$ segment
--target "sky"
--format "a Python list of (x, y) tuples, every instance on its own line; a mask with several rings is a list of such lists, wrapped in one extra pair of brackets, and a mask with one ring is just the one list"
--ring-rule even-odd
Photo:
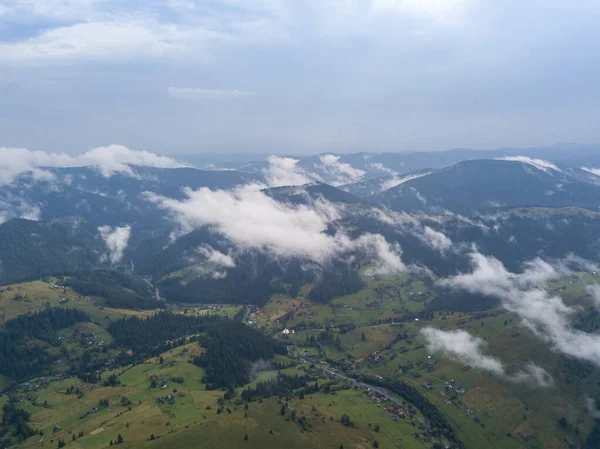
[(78, 154), (91, 148), (113, 144), (163, 153), (237, 152), (296, 153), (371, 151), (425, 151), (464, 147), (490, 149), (499, 147), (548, 145), (558, 142), (600, 142), (600, 27), (600, 1), (589, 0), (245, 0), (0, 0), (0, 146)]

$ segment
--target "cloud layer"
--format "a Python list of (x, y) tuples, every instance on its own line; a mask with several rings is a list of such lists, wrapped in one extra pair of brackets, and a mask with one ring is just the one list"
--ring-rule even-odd
[(329, 262), (332, 258), (341, 257), (351, 252), (361, 252), (376, 261), (380, 272), (397, 272), (405, 269), (399, 246), (390, 244), (379, 234), (365, 234), (356, 239), (351, 239), (342, 229), (332, 233), (330, 227), (341, 217), (342, 211), (338, 206), (323, 200), (318, 200), (309, 205), (301, 205), (295, 206), (277, 201), (260, 191), (259, 186), (242, 186), (234, 191), (212, 190), (205, 188), (185, 191), (187, 198), (181, 201), (156, 195), (152, 193), (146, 193), (147, 199), (163, 208), (172, 212), (180, 228), (180, 233), (187, 233), (198, 227), (207, 225), (211, 226), (241, 248), (257, 248), (267, 251), (276, 257), (290, 258), (294, 257), (306, 259), (322, 264)]
[(320, 163), (315, 164), (314, 167), (323, 172), (327, 177), (332, 179), (331, 184), (335, 186), (346, 184), (360, 180), (366, 173), (364, 170), (358, 169), (345, 162), (340, 162), (341, 157), (337, 155), (327, 154), (319, 157)]
[(428, 349), (434, 352), (440, 352), (456, 362), (489, 372), (496, 376), (515, 382), (532, 382), (537, 386), (548, 387), (553, 385), (553, 379), (544, 369), (532, 363), (528, 363), (520, 370), (509, 374), (502, 362), (498, 359), (485, 354), (486, 344), (482, 339), (472, 336), (464, 330), (444, 331), (430, 327), (421, 329), (421, 334), (425, 337)]
[(547, 172), (550, 170), (553, 170), (558, 172), (562, 171), (555, 165), (545, 160), (532, 158), (525, 156), (506, 156), (498, 159), (499, 160), (512, 161), (521, 162), (532, 166), (540, 170)]
[(0, 147), (0, 185), (9, 184), (19, 175), (26, 172), (30, 172), (35, 180), (52, 180), (55, 176), (43, 168), (90, 166), (96, 167), (103, 176), (108, 178), (117, 173), (133, 176), (135, 175), (131, 165), (167, 168), (182, 167), (186, 165), (171, 158), (146, 151), (133, 150), (121, 145), (111, 145), (106, 147), (98, 147), (77, 156), (71, 156), (64, 153), (48, 153), (41, 151), (32, 151), (22, 148), (14, 148)]
[(439, 282), (443, 285), (466, 290), (466, 291), (494, 296), (500, 299), (503, 307), (519, 316), (524, 324), (543, 340), (549, 343), (552, 349), (573, 357), (589, 361), (600, 366), (600, 335), (587, 333), (573, 328), (570, 322), (578, 309), (565, 304), (560, 297), (551, 295), (543, 288), (547, 281), (559, 277), (559, 272), (551, 265), (539, 259), (526, 263), (523, 273), (510, 273), (498, 259), (473, 252), (472, 257), (473, 273), (459, 275)]
[(106, 225), (97, 228), (101, 237), (104, 241), (108, 249), (108, 253), (102, 256), (104, 259), (109, 261), (111, 265), (116, 265), (121, 261), (128, 244), (131, 233), (131, 228), (129, 225), (122, 227), (113, 227)]
[[(598, 142), (600, 135), (595, 120), (595, 87), (600, 65), (587, 56), (596, 50), (598, 1), (578, 0), (576, 9), (563, 0), (548, 0), (541, 9), (538, 2), (459, 0), (210, 0), (179, 0), (140, 2), (117, 0), (3, 0), (0, 9), (0, 59), (3, 68), (0, 78), (3, 104), (9, 111), (0, 122), (3, 145), (49, 148), (53, 151), (77, 151), (110, 139), (133, 146), (185, 153), (204, 148), (234, 151), (387, 151), (432, 150), (462, 146), (481, 148), (533, 145), (569, 139)], [(511, 17), (511, 30), (506, 29), (506, 17)], [(513, 87), (507, 96), (505, 86)]]
[(293, 158), (272, 155), (268, 157), (268, 167), (263, 170), (263, 172), (270, 187), (285, 186), (294, 186), (306, 184), (311, 182), (315, 179), (301, 168), (298, 165), (299, 160)]

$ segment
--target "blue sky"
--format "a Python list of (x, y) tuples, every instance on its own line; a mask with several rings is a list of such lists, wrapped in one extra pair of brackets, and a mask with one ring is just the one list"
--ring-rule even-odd
[(593, 0), (565, 1), (547, 0), (135, 0), (1, 0), (0, 5), (0, 145), (74, 153), (113, 143), (159, 152), (244, 151), (284, 152), (441, 150), (456, 147), (486, 148), (543, 145), (563, 141), (600, 142), (600, 2)]

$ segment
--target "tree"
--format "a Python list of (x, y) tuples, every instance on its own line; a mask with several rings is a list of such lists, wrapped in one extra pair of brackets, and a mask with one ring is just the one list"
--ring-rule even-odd
[(361, 341), (366, 341), (366, 336), (365, 332), (362, 332), (361, 335)]
[(347, 414), (343, 414), (340, 420), (343, 425), (347, 427), (352, 427), (354, 424), (351, 420), (349, 416)]
[(151, 434), (150, 439), (152, 441), (156, 439), (155, 435), (153, 434)]
[(568, 427), (568, 423), (565, 417), (561, 417), (558, 422), (559, 426), (564, 429), (567, 429)]
[(242, 439), (245, 441), (247, 441), (249, 439), (248, 434), (245, 434), (244, 438)]
[(113, 446), (113, 444), (114, 444), (112, 440), (110, 440), (109, 445), (109, 446)]
[(122, 436), (120, 435), (122, 434), (118, 434), (117, 440), (117, 444), (120, 444), (124, 442), (122, 441), (124, 441)]
[(284, 416), (286, 411), (285, 406), (283, 403), (280, 410), (280, 415)]
[(379, 424), (376, 424), (374, 427), (374, 431), (377, 432), (381, 431), (380, 430), (380, 428)]
[(340, 444), (339, 449), (344, 449), (344, 448), (343, 444)]
[(375, 448), (379, 448), (379, 442), (377, 440), (373, 440), (372, 446)]

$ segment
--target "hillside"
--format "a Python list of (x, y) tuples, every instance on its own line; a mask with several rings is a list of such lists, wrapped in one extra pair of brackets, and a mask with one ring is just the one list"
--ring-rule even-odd
[(336, 203), (355, 204), (361, 203), (361, 199), (355, 195), (346, 191), (341, 188), (337, 188), (327, 184), (319, 182), (316, 182), (302, 186), (276, 187), (262, 190), (268, 195), (275, 199), (283, 201), (288, 201), (295, 204), (306, 204), (309, 199), (324, 199), (328, 201)]
[(75, 272), (90, 269), (97, 265), (98, 251), (102, 249), (94, 240), (92, 236), (84, 230), (74, 230), (62, 224), (45, 222), (37, 222), (19, 219), (14, 219), (0, 225), (0, 284), (7, 284), (29, 279), (34, 279), (45, 275)]
[(540, 168), (524, 162), (500, 160), (464, 161), (420, 178), (411, 180), (377, 195), (369, 197), (370, 202), (382, 205), (391, 209), (412, 212), (420, 211), (438, 213), (446, 210), (463, 214), (471, 214), (476, 211), (483, 211), (501, 208), (524, 206), (566, 207), (573, 206), (596, 209), (600, 200), (600, 189), (598, 185), (582, 181), (582, 178), (557, 170)]

